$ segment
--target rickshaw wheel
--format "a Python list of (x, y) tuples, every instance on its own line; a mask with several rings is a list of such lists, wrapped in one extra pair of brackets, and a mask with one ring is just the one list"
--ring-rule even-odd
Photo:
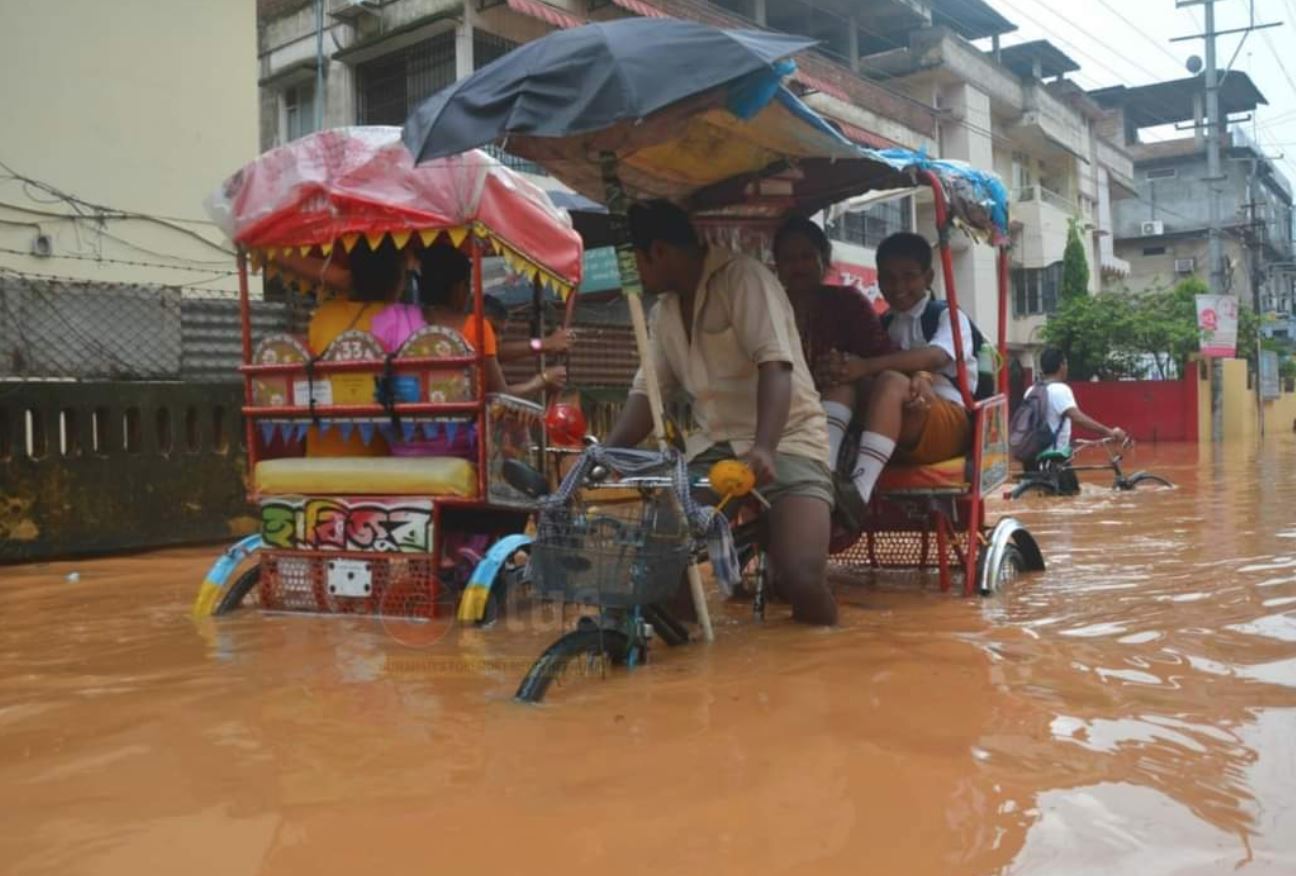
[(997, 570), (982, 569), (981, 574), (981, 592), (988, 595), (996, 593), (1015, 580), (1027, 570), (1027, 563), (1020, 549), (1014, 545), (1006, 545), (999, 561)]
[[(515, 564), (512, 557), (498, 569), (491, 586), (488, 598), (485, 604), (482, 618), (474, 622), (475, 627), (487, 627), (509, 614), (511, 610), (516, 609), (522, 586), (527, 583), (525, 576), (525, 563)], [(514, 554), (525, 553), (529, 555), (529, 547), (523, 546)]]
[(241, 607), (243, 602), (249, 593), (259, 585), (261, 568), (259, 563), (244, 572), (228, 587), (213, 611), (213, 616), (220, 616), (228, 614)]

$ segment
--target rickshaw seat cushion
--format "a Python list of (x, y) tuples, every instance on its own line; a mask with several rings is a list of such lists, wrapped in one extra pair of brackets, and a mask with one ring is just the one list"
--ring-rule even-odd
[(924, 465), (888, 465), (883, 471), (878, 482), (877, 491), (883, 493), (917, 493), (932, 490), (967, 490), (969, 486), (967, 475), (967, 456), (959, 456), (936, 463)]
[(1050, 461), (1068, 461), (1071, 457), (1071, 452), (1070, 448), (1064, 448), (1062, 449), (1052, 449), (1041, 452), (1037, 457), (1037, 461), (1041, 462)]
[(265, 460), (257, 463), (254, 473), (255, 489), (260, 494), (282, 494), (409, 495), (472, 498), (477, 497), (477, 473), (475, 464), (463, 458), (443, 456), (422, 457), (317, 457)]

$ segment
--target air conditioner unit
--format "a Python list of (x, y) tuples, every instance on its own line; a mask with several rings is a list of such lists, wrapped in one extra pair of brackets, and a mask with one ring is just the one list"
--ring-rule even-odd
[(1195, 258), (1181, 258), (1174, 260), (1174, 273), (1182, 275), (1195, 273), (1196, 268)]
[(1148, 220), (1142, 222), (1140, 228), (1141, 236), (1147, 237), (1152, 236), (1160, 236), (1164, 234), (1164, 222), (1160, 220)]
[(381, 0), (331, 0), (329, 8), (329, 15), (335, 18), (352, 22), (359, 17), (367, 14), (379, 16), (382, 4)]

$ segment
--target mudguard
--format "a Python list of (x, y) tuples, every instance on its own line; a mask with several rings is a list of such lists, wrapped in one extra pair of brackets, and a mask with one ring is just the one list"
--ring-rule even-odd
[(1005, 517), (998, 522), (991, 532), (988, 543), (983, 549), (983, 561), (980, 566), (978, 588), (983, 595), (991, 595), (999, 589), (998, 572), (1005, 549), (1010, 544), (1015, 546), (1021, 553), (1026, 565), (1025, 571), (1044, 571), (1045, 565), (1042, 553), (1036, 541), (1023, 524), (1011, 517)]
[(211, 615), (229, 578), (240, 564), (249, 556), (265, 546), (259, 533), (245, 537), (223, 552), (211, 567), (203, 580), (192, 610), (193, 617), (207, 617)]
[(502, 538), (493, 544), (473, 571), (462, 595), (457, 612), (457, 619), (461, 622), (476, 622), (483, 619), (492, 586), (502, 565), (518, 550), (533, 543), (532, 537), (524, 534), (516, 534)]

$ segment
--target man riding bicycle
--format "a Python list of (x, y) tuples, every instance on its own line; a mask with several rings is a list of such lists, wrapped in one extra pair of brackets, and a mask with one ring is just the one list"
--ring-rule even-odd
[[(837, 608), (825, 578), (834, 487), (828, 466), (827, 422), (801, 349), (793, 310), (776, 277), (756, 259), (703, 244), (686, 212), (664, 200), (632, 206), (628, 220), (645, 293), (657, 297), (649, 319), (651, 350), (663, 396), (680, 387), (690, 398), (699, 431), (689, 439), (690, 465), (703, 471), (717, 460), (738, 455), (753, 468), (763, 495), (770, 501), (768, 554), (780, 594), (791, 603), (795, 621), (829, 626), (837, 621)], [(651, 432), (652, 423), (643, 369), (636, 376), (627, 403), (606, 442), (613, 446), (635, 446)]]

